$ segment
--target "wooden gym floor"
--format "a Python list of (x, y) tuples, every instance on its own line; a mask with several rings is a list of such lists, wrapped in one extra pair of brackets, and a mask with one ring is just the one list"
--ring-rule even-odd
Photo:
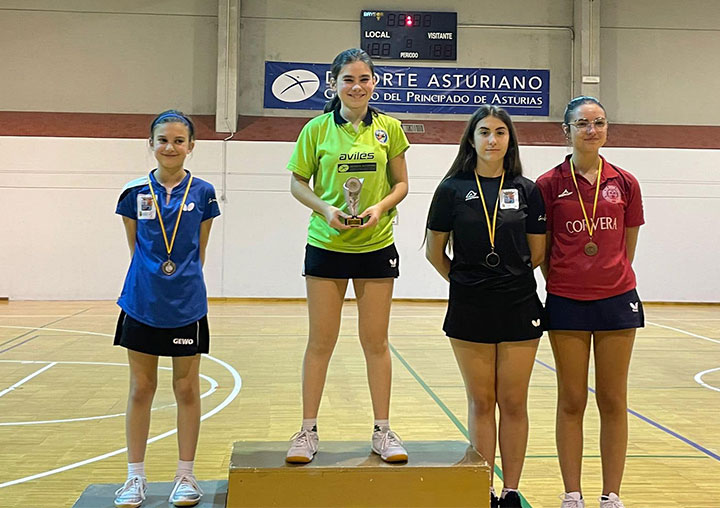
[[(110, 345), (118, 310), (113, 302), (13, 302), (0, 304), (0, 507), (45, 508), (70, 507), (88, 484), (120, 482), (125, 478), (124, 419), (128, 379), (125, 350)], [(647, 326), (638, 333), (630, 375), (630, 439), (622, 496), (627, 507), (720, 508), (720, 307), (716, 305), (646, 305)], [(210, 306), (211, 354), (202, 361), (203, 419), (195, 473), (203, 480), (226, 479), (232, 443), (237, 440), (276, 441), (290, 438), (300, 424), (300, 367), (308, 329), (304, 302), (246, 301), (213, 301)], [(443, 303), (395, 302), (390, 330), (394, 371), (392, 426), (405, 440), (462, 440), (466, 431), (466, 404), (462, 382), (448, 343), (440, 328), (445, 308)], [(372, 419), (362, 353), (356, 337), (356, 311), (353, 301), (346, 304), (341, 336), (331, 365), (319, 419), (321, 440), (369, 440)], [(542, 339), (530, 388), (531, 431), (521, 491), (532, 508), (557, 507), (562, 489), (554, 442), (555, 378), (549, 342)], [(150, 481), (171, 481), (176, 465), (175, 418), (168, 360), (163, 359), (155, 403), (146, 466)], [(601, 491), (597, 411), (591, 394), (585, 424), (584, 492), (590, 508)]]

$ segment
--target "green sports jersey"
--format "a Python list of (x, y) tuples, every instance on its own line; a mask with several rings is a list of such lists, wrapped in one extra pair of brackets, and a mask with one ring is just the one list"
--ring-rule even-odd
[[(313, 192), (324, 201), (348, 213), (342, 184), (350, 177), (360, 178), (363, 182), (358, 209), (358, 215), (387, 196), (391, 188), (388, 161), (401, 154), (410, 146), (399, 121), (381, 113), (368, 112), (356, 131), (336, 110), (319, 116), (309, 121), (302, 130), (296, 143), (294, 152), (287, 166), (289, 170), (307, 179), (312, 179)], [(393, 243), (392, 218), (397, 214), (395, 208), (380, 218), (377, 226), (367, 229), (352, 229), (340, 231), (330, 227), (323, 215), (313, 211), (308, 230), (308, 244), (328, 250), (350, 253), (370, 252), (384, 248)]]

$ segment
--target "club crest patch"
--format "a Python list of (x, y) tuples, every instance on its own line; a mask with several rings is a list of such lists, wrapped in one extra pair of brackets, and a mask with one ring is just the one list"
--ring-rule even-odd
[(613, 184), (607, 184), (602, 190), (602, 195), (605, 200), (613, 204), (617, 204), (622, 202), (622, 195), (618, 187)]
[(375, 136), (378, 141), (383, 144), (387, 143), (388, 139), (388, 135), (386, 131), (382, 129), (376, 129), (374, 133)]

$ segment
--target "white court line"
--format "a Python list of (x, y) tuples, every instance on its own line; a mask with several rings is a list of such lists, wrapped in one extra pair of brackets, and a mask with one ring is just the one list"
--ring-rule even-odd
[[(0, 422), (0, 427), (7, 426), (18, 426), (76, 422), (83, 421), (99, 420), (123, 416), (127, 413), (120, 413), (95, 416), (49, 420), (40, 420), (13, 422)], [(105, 365), (130, 367), (128, 364), (109, 362), (61, 362), (10, 360), (0, 360), (0, 362), (7, 363), (44, 363), (65, 364)], [(202, 400), (216, 391), (218, 384), (216, 380), (201, 373), (198, 375), (210, 383), (210, 388), (200, 396)], [(169, 408), (178, 405), (175, 403), (162, 406), (151, 408), (152, 411)], [(160, 366), (158, 369), (172, 371), (171, 367)], [(40, 369), (35, 375), (45, 369)], [(0, 392), (0, 397), (5, 394)], [(31, 377), (27, 377), (23, 382)]]
[(645, 321), (649, 324), (659, 327), (671, 330), (685, 334), (691, 336), (712, 342), (720, 344), (720, 340), (707, 337), (680, 329), (656, 323), (649, 321)]
[(707, 388), (715, 391), (720, 392), (720, 388), (705, 383), (702, 379), (703, 376), (708, 373), (720, 370), (720, 367), (709, 369), (699, 373), (693, 379), (699, 384)]
[[(10, 486), (34, 480), (76, 468), (92, 463), (126, 452), (128, 448), (122, 448), (104, 454), (48, 471), (9, 481), (0, 484), (0, 488), (4, 488)], [(209, 355), (203, 355), (207, 358), (219, 364), (228, 370), (233, 377), (234, 381), (234, 386), (232, 392), (224, 399), (222, 403), (201, 417), (202, 421), (216, 414), (232, 402), (239, 392), (242, 385), (242, 380), (238, 372), (231, 366), (225, 362)], [(177, 428), (176, 428), (154, 437), (147, 440), (148, 445), (177, 433)]]
[[(4, 488), (10, 486), (23, 483), (52, 475), (106, 459), (113, 456), (126, 452), (128, 448), (123, 448), (71, 464), (40, 473), (2, 483), (0, 483), (0, 488)], [(212, 410), (201, 416), (201, 421), (213, 416), (229, 405), (236, 397), (240, 391), (242, 386), (242, 380), (238, 372), (232, 366), (221, 360), (209, 355), (202, 355), (217, 363), (229, 371), (233, 378), (234, 382), (233, 390), (221, 403)], [(147, 440), (147, 444), (166, 438), (178, 432), (176, 428), (154, 437)], [(111, 337), (113, 335), (94, 332), (87, 332), (75, 330), (57, 330), (72, 333), (79, 333)], [(37, 330), (40, 329), (33, 327), (9, 327)], [(91, 362), (66, 362), (69, 363), (82, 364)], [(44, 328), (46, 331), (51, 329)]]
[(57, 364), (57, 362), (52, 362), (21, 380), (14, 384), (8, 388), (0, 392), (0, 397), (1, 397), (12, 391), (26, 382)]

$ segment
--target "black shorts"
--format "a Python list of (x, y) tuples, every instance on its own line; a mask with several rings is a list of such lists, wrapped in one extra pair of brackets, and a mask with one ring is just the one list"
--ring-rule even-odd
[(443, 328), (448, 337), (465, 341), (491, 344), (536, 339), (542, 336), (543, 309), (534, 287), (516, 290), (506, 293), (466, 286), (451, 282), (448, 306)]
[(635, 289), (619, 295), (599, 300), (584, 301), (567, 298), (547, 293), (546, 303), (546, 330), (606, 331), (639, 328), (644, 327), (644, 313), (642, 304)]
[(399, 256), (394, 244), (382, 249), (366, 253), (345, 253), (327, 250), (310, 245), (306, 245), (306, 250), (304, 263), (303, 276), (308, 276), (324, 278), (347, 279), (397, 278), (399, 274)]
[(179, 328), (158, 328), (143, 324), (121, 311), (116, 328), (114, 345), (119, 345), (131, 350), (157, 356), (168, 356), (172, 357), (191, 356), (209, 352), (209, 329), (206, 315), (198, 321)]

